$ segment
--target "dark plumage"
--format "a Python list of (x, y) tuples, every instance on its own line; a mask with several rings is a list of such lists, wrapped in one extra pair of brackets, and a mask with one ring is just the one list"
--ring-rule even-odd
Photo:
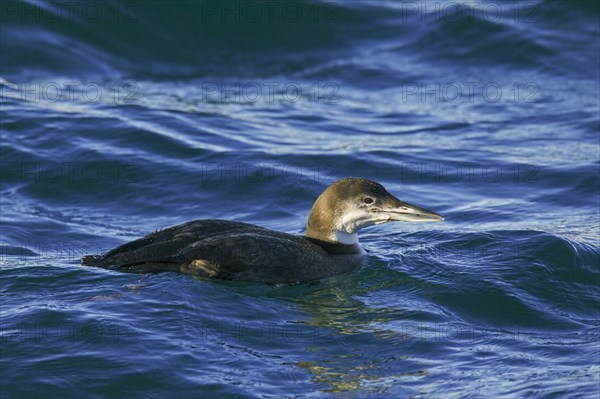
[(343, 245), (332, 246), (331, 251), (344, 252), (345, 246), (348, 253), (344, 254), (332, 255), (320, 246), (303, 237), (271, 230), (245, 223), (221, 220), (196, 220), (153, 233), (134, 241), (125, 244), (110, 251), (103, 256), (87, 256), (82, 259), (82, 265), (100, 267), (130, 272), (153, 272), (170, 271), (222, 279), (254, 281), (268, 283), (290, 283), (312, 281), (353, 270), (361, 264), (361, 255), (349, 246)]

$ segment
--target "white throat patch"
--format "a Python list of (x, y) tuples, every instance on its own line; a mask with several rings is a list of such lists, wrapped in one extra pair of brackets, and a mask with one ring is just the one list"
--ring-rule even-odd
[(359, 250), (362, 255), (366, 254), (366, 252), (359, 243), (357, 233), (350, 234), (342, 231), (337, 230), (335, 233), (335, 239), (338, 243), (348, 245), (355, 245)]
[(335, 232), (335, 240), (339, 243), (347, 245), (350, 245), (359, 244), (358, 240), (358, 236), (357, 233), (350, 234), (339, 230)]
[(359, 229), (370, 226), (383, 223), (389, 220), (389, 217), (383, 214), (369, 214), (363, 210), (356, 210), (344, 213), (337, 227), (338, 232), (342, 231), (350, 235), (355, 234)]

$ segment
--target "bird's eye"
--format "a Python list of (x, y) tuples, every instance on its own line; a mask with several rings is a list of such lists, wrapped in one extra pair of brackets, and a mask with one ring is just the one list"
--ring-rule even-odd
[(364, 199), (364, 203), (369, 204), (373, 203), (375, 201), (371, 198), (367, 197)]

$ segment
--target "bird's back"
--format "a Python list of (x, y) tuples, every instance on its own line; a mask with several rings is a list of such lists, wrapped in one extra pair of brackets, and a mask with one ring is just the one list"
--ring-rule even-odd
[(139, 272), (174, 271), (214, 278), (254, 281), (272, 283), (289, 283), (311, 281), (352, 270), (360, 264), (360, 256), (356, 254), (332, 255), (318, 245), (302, 237), (275, 231), (245, 223), (221, 220), (196, 220), (153, 233), (134, 241), (127, 243), (112, 250), (103, 256), (85, 256), (82, 261), (83, 265)]

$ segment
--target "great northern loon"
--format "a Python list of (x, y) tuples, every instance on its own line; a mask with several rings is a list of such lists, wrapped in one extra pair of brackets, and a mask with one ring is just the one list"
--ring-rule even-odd
[(132, 272), (144, 273), (173, 271), (213, 278), (285, 284), (316, 281), (331, 276), (351, 271), (360, 266), (365, 253), (358, 243), (357, 232), (364, 227), (395, 221), (422, 222), (442, 221), (443, 217), (433, 212), (401, 201), (392, 195), (379, 183), (363, 178), (345, 178), (335, 182), (325, 189), (314, 203), (309, 216), (304, 237), (276, 231), (245, 223), (222, 220), (195, 220), (162, 230), (122, 245), (101, 256), (89, 255), (82, 259), (82, 265)]

